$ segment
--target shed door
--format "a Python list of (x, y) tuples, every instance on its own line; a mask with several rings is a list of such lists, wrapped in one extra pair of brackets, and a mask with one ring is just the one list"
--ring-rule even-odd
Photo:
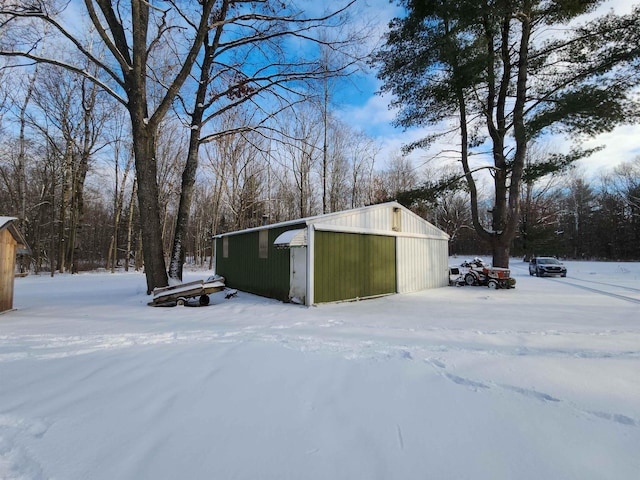
[(13, 309), (14, 280), (14, 273), (16, 253), (17, 243), (7, 228), (0, 230), (0, 312)]
[(291, 272), (290, 299), (296, 298), (303, 304), (305, 303), (306, 291), (307, 253), (307, 247), (292, 247), (290, 250), (290, 264)]
[(316, 231), (314, 239), (314, 301), (318, 303), (369, 297), (396, 292), (396, 270), (395, 237), (374, 235)]

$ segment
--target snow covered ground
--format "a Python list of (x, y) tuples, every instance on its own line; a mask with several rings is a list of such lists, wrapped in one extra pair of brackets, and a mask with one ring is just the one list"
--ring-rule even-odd
[[(232, 300), (215, 293), (209, 307), (148, 308), (143, 275), (98, 273), (17, 278), (15, 311), (0, 315), (0, 479), (440, 479), (581, 479), (637, 480), (640, 474), (640, 263), (568, 262), (568, 278), (530, 278), (526, 264), (514, 259), (510, 267), (518, 282), (515, 290), (490, 290), (484, 287), (452, 287), (358, 302), (307, 307), (283, 304), (241, 292)], [(184, 281), (206, 278), (211, 272), (188, 273)]]

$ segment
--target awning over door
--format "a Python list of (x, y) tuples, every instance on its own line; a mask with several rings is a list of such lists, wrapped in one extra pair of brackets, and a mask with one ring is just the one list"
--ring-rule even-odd
[(284, 232), (277, 237), (274, 242), (274, 246), (278, 248), (286, 248), (307, 246), (307, 229), (297, 229)]

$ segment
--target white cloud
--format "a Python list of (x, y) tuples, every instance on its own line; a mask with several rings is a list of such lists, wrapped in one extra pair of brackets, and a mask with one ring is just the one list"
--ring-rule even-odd
[(628, 0), (610, 0), (605, 2), (596, 10), (595, 14), (601, 14), (606, 13), (609, 11), (613, 11), (617, 14), (630, 14), (633, 8), (639, 4), (635, 3)]
[[(403, 146), (426, 136), (431, 131), (426, 128), (404, 130), (391, 126), (396, 112), (388, 108), (389, 96), (373, 95), (363, 106), (347, 106), (339, 112), (340, 118), (352, 127), (361, 129), (377, 140), (381, 149), (378, 157), (378, 166), (383, 167), (389, 159), (399, 154)], [(587, 176), (594, 177), (605, 171), (609, 171), (622, 162), (633, 160), (640, 155), (640, 125), (625, 125), (617, 128), (612, 131), (584, 141), (580, 146), (586, 149), (602, 146), (602, 150), (576, 163)], [(418, 172), (426, 167), (431, 169), (456, 162), (459, 149), (455, 135), (438, 141), (428, 150), (415, 151), (409, 156)], [(568, 152), (572, 139), (559, 137), (547, 138), (551, 150)], [(480, 164), (482, 159), (475, 157), (475, 163)]]
[(364, 105), (346, 105), (340, 110), (339, 115), (342, 120), (353, 126), (359, 127), (363, 130), (372, 135), (376, 135), (380, 133), (384, 134), (394, 129), (391, 125), (394, 119), (396, 111), (389, 109), (390, 96), (386, 95), (380, 95), (372, 94)]
[(625, 125), (617, 128), (611, 132), (600, 135), (597, 137), (584, 143), (583, 146), (587, 148), (592, 148), (598, 146), (604, 146), (604, 149), (600, 151), (588, 158), (584, 159), (579, 162), (580, 166), (584, 168), (589, 176), (596, 175), (605, 171), (609, 171), (617, 165), (634, 159), (640, 156), (640, 126), (636, 125)]

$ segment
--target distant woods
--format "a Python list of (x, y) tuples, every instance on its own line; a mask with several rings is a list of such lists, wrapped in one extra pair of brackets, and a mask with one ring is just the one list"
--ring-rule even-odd
[[(130, 134), (121, 110), (61, 71), (42, 67), (6, 97), (1, 146), (0, 169), (0, 212), (17, 216), (33, 251), (32, 263), (24, 267), (37, 272), (70, 272), (94, 269), (141, 269), (143, 261)], [(279, 135), (268, 139), (252, 131), (223, 136), (202, 146), (188, 229), (184, 244), (186, 265), (201, 268), (212, 267), (212, 235), (323, 213), (323, 113), (314, 102), (296, 106), (295, 115), (278, 120)], [(640, 260), (640, 157), (592, 177), (575, 170), (551, 174), (526, 182), (522, 190), (519, 228), (511, 248), (512, 255), (546, 254), (572, 258)], [(329, 120), (326, 179), (326, 206), (330, 212), (396, 199), (451, 235), (450, 254), (490, 254), (490, 249), (479, 240), (472, 225), (468, 195), (463, 182), (456, 182), (454, 170), (417, 168), (401, 154), (381, 159), (376, 141), (331, 115)], [(168, 259), (171, 251), (179, 199), (181, 177), (189, 133), (177, 118), (169, 118), (160, 125), (157, 150), (163, 248)], [(481, 192), (481, 220), (490, 226), (491, 190), (489, 183)], [(226, 127), (240, 120), (233, 118), (243, 112), (223, 117)]]
[[(140, 268), (143, 263), (131, 135), (124, 113), (106, 97), (86, 88), (85, 83), (54, 67), (41, 67), (6, 97), (0, 146), (0, 213), (17, 216), (33, 251), (32, 268), (36, 271), (72, 272), (98, 268)], [(318, 103), (307, 101), (292, 108), (287, 116), (277, 119), (277, 129), (268, 137), (257, 132), (243, 131), (218, 137), (200, 147), (200, 160), (190, 210), (190, 221), (184, 244), (186, 263), (210, 267), (212, 235), (322, 213), (324, 182), (327, 211), (337, 211), (373, 203), (387, 196), (385, 175), (376, 166), (379, 147), (373, 139), (330, 114), (327, 123), (328, 149), (323, 150), (324, 125)], [(156, 160), (163, 250), (168, 259), (171, 252), (190, 131), (176, 116), (170, 116), (159, 125)], [(220, 118), (221, 127), (230, 130), (236, 125), (244, 125), (251, 112), (245, 109), (227, 113)]]
[[(520, 194), (520, 207), (517, 231), (510, 246), (511, 256), (550, 255), (573, 259), (640, 261), (640, 156), (589, 176), (577, 166), (525, 182)], [(450, 254), (491, 254), (491, 248), (478, 237), (472, 223), (468, 195), (463, 183), (455, 183), (456, 177), (446, 173), (429, 176), (426, 181), (398, 195), (399, 200), (451, 235)], [(480, 189), (479, 211), (482, 224), (488, 227), (491, 223), (491, 209), (493, 204), (491, 181), (486, 181)], [(548, 156), (534, 145), (531, 152), (530, 166), (535, 167), (535, 162), (543, 163)]]

